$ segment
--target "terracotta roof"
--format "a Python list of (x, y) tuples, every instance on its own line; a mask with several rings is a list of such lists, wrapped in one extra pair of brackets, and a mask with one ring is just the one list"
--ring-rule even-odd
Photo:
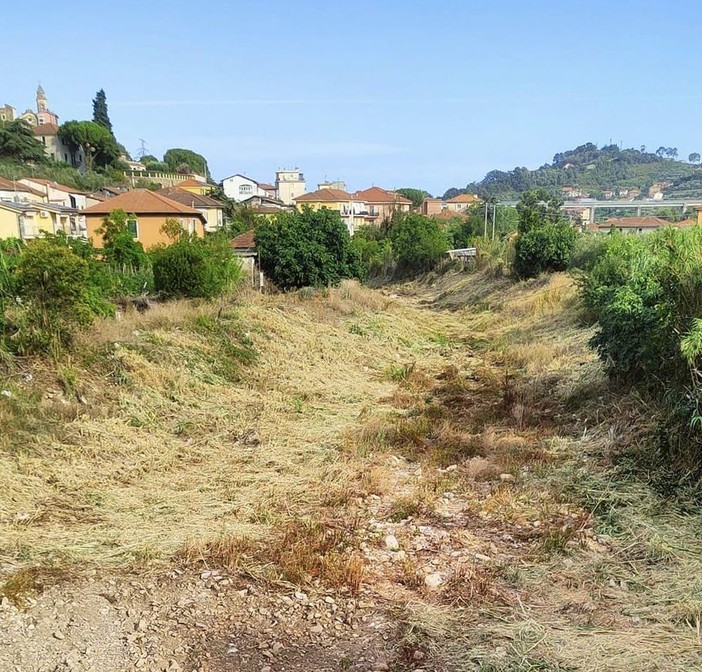
[(201, 182), (193, 178), (189, 178), (177, 184), (178, 187), (191, 186), (204, 187), (213, 188), (214, 185), (211, 185), (205, 182)]
[(598, 224), (598, 228), (609, 228), (613, 226), (616, 228), (658, 228), (671, 225), (672, 223), (659, 217), (649, 216), (642, 216), (640, 217), (633, 217), (613, 218), (609, 219), (602, 223)]
[(201, 212), (162, 195), (145, 189), (134, 189), (84, 209), (82, 212), (86, 214), (108, 214), (114, 210), (121, 209), (128, 213), (138, 214), (183, 215), (197, 216), (204, 222), (204, 216)]
[(252, 205), (254, 206), (249, 206), (252, 212), (256, 214), (277, 214), (286, 211), (282, 208), (272, 206), (260, 205)]
[(267, 183), (258, 183), (258, 186), (262, 189), (268, 191), (273, 191), (277, 190), (275, 186)]
[(33, 131), (34, 135), (40, 136), (42, 135), (46, 136), (51, 135), (57, 135), (59, 128), (57, 125), (48, 123), (50, 124), (39, 124), (33, 127)]
[(674, 224), (675, 227), (680, 228), (686, 228), (694, 226), (697, 226), (698, 224), (697, 220), (691, 219), (686, 219), (681, 221)]
[(476, 195), (470, 194), (461, 194), (447, 201), (449, 203), (475, 203), (481, 201)]
[(411, 200), (397, 193), (374, 186), (365, 190), (356, 191), (354, 194), (354, 198), (358, 200), (370, 203), (389, 203), (412, 204)]
[(223, 209), (224, 206), (218, 201), (208, 196), (204, 195), (196, 194), (180, 188), (177, 186), (161, 189), (156, 193), (178, 202), (184, 205), (199, 208), (218, 208)]
[(233, 249), (255, 249), (255, 234), (253, 229), (250, 230), (238, 235), (234, 239), (230, 241), (230, 244)]
[(327, 188), (304, 194), (293, 199), (297, 202), (330, 202), (349, 201), (355, 198), (349, 193), (343, 190)]
[(467, 219), (467, 216), (461, 212), (453, 210), (449, 210), (445, 209), (437, 213), (430, 215), (432, 218), (439, 219)]
[(14, 191), (26, 193), (31, 193), (38, 196), (45, 197), (45, 194), (24, 184), (17, 181), (10, 180), (0, 177), (0, 189), (10, 191)]
[(72, 194), (84, 194), (88, 193), (77, 189), (72, 188), (68, 186), (57, 183), (47, 179), (30, 177), (32, 178), (22, 178), (30, 181), (45, 185), (57, 190)]

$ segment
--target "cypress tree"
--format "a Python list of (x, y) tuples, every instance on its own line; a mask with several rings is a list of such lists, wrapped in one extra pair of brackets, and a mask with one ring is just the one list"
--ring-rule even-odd
[(98, 124), (108, 129), (113, 136), (112, 125), (108, 113), (106, 99), (106, 95), (103, 89), (100, 89), (93, 100), (93, 121)]

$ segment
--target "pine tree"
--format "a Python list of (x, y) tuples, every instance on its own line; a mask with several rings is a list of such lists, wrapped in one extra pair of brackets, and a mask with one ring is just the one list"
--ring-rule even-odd
[(113, 134), (111, 122), (109, 118), (106, 100), (106, 95), (103, 89), (100, 89), (96, 94), (96, 96), (93, 100), (93, 121), (98, 124), (106, 128)]

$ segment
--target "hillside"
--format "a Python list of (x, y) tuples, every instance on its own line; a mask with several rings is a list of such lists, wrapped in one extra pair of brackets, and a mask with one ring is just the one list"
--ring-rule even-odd
[(656, 183), (667, 182), (672, 183), (665, 193), (670, 196), (681, 194), (702, 197), (702, 167), (665, 157), (664, 152), (652, 153), (637, 149), (620, 149), (616, 144), (598, 148), (591, 142), (571, 150), (556, 154), (551, 162), (533, 170), (523, 167), (518, 167), (511, 171), (492, 170), (480, 182), (470, 183), (464, 188), (450, 188), (443, 197), (450, 198), (460, 193), (476, 193), (485, 196), (508, 200), (518, 198), (519, 194), (529, 189), (542, 188), (559, 193), (563, 186), (579, 187), (584, 193), (598, 198), (604, 189), (640, 189), (644, 198), (650, 186)]
[(697, 550), (700, 513), (692, 504), (683, 513), (612, 463), (612, 457), (637, 444), (651, 412), (608, 390), (577, 315), (574, 283), (564, 275), (517, 284), (481, 275), (452, 274), (382, 293), (350, 283), (324, 294), (242, 295), (235, 304), (174, 303), (96, 324), (64, 362), (26, 360), (0, 377), (0, 481), (0, 670), (197, 670), (205, 672), (425, 670), (451, 672), (690, 670), (698, 668), (702, 565)]

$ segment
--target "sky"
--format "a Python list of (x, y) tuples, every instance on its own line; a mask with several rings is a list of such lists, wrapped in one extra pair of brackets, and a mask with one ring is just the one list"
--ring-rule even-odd
[(160, 157), (170, 147), (187, 147), (205, 155), (215, 180), (238, 172), (271, 183), (276, 169), (298, 167), (305, 173), (309, 191), (325, 179), (346, 181), (348, 189), (418, 187), (440, 196), (449, 187), (463, 187), (493, 169), (534, 168), (551, 161), (554, 154), (587, 142), (620, 143), (629, 147), (678, 147), (681, 158), (702, 150), (699, 27), (702, 23), (702, 2), (695, 0), (418, 0), (289, 1), (213, 0), (121, 0), (117, 2), (34, 0), (30, 13), (20, 2), (7, 3), (2, 12), (5, 63), (0, 82), (0, 104), (9, 103), (20, 111), (33, 106), (38, 82), (44, 87), (50, 108), (63, 120), (91, 119), (94, 93), (103, 87), (115, 133), (130, 152), (136, 153), (143, 138), (149, 153)]

